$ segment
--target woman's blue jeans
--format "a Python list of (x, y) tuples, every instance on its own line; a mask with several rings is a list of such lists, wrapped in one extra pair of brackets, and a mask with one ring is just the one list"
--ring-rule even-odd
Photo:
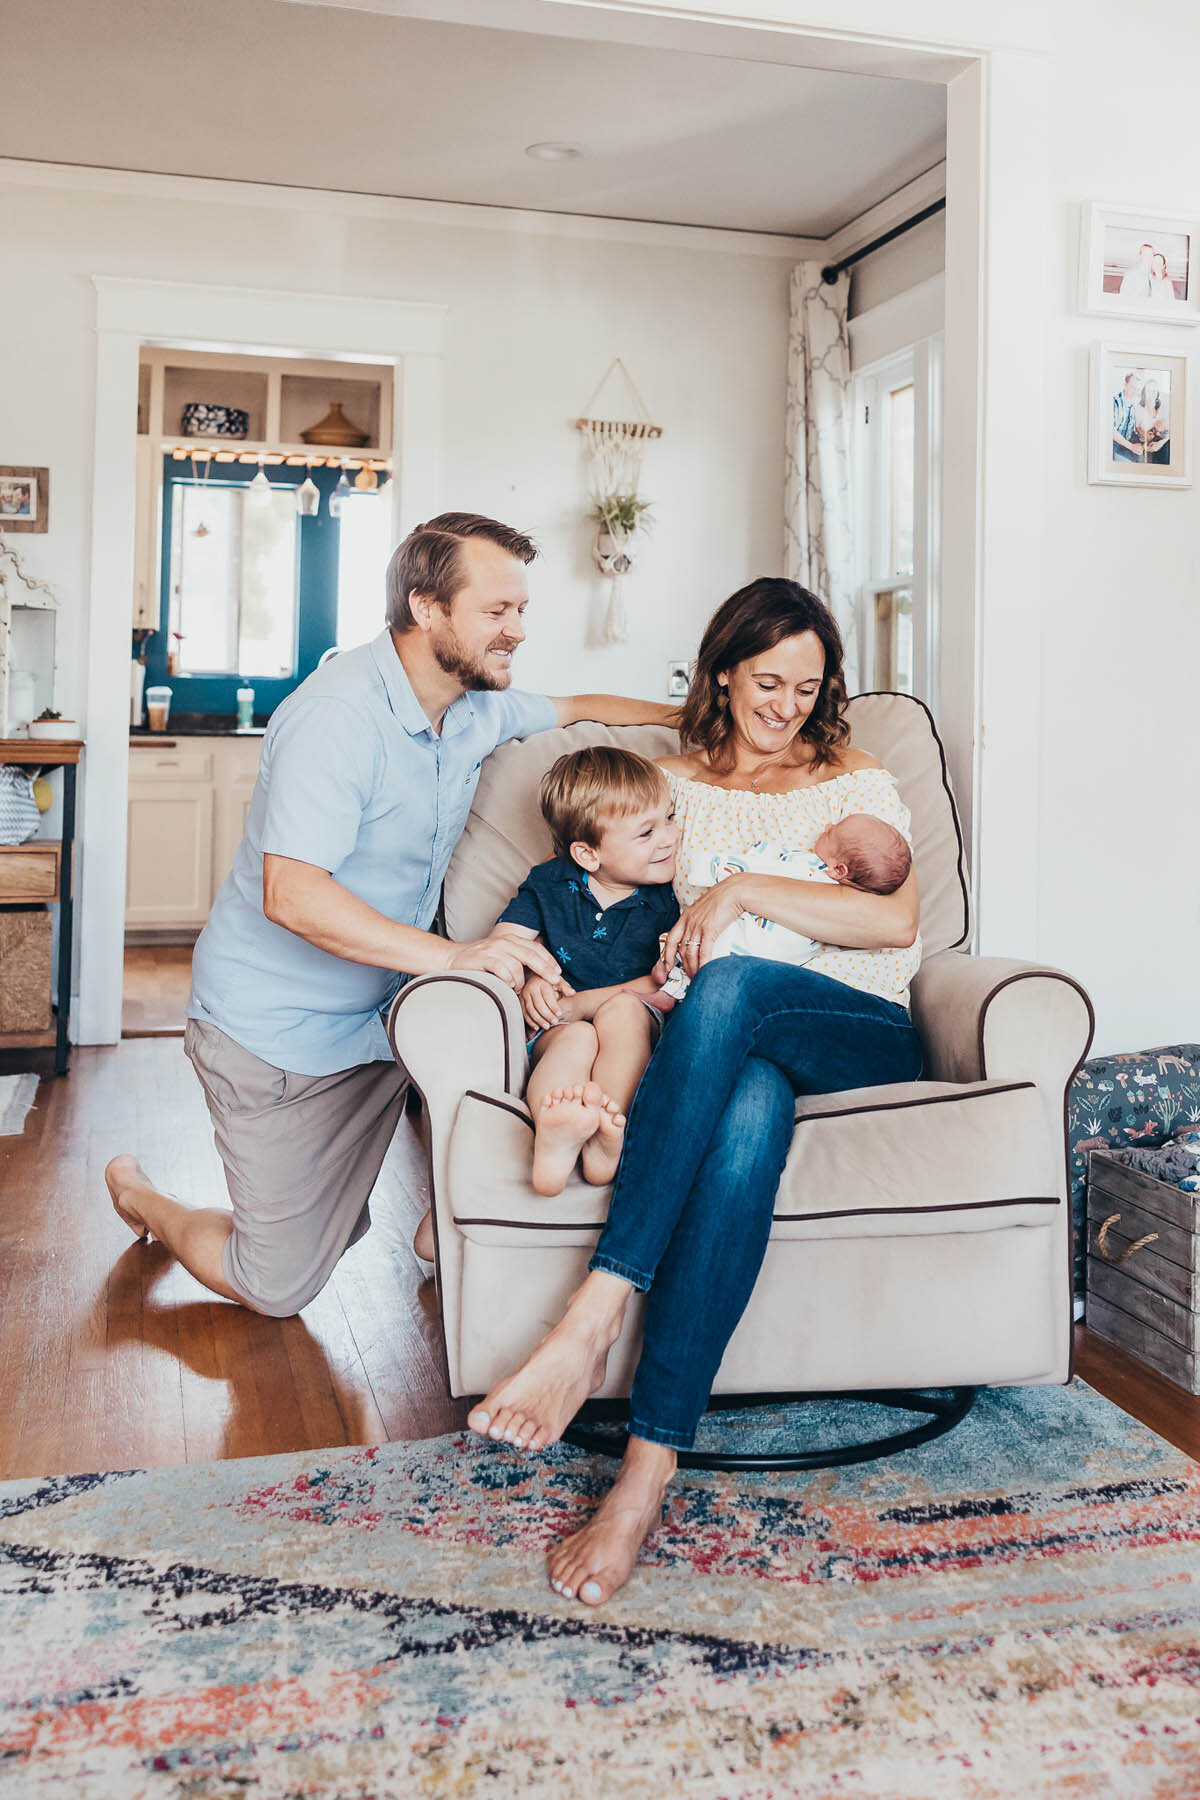
[(700, 970), (685, 1000), (672, 1012), (634, 1098), (608, 1218), (589, 1267), (618, 1275), (648, 1294), (643, 1347), (632, 1390), (630, 1433), (678, 1449), (690, 1448), (728, 1342), (749, 1300), (767, 1247), (777, 1187), (792, 1140), (795, 1096), (917, 1079), (922, 1065), (919, 1039), (904, 1008), (813, 971), (759, 958), (734, 956), (711, 961)]

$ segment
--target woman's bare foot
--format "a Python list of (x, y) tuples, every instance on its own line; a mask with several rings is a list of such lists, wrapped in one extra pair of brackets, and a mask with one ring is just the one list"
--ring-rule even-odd
[(666, 1447), (631, 1437), (616, 1481), (588, 1524), (554, 1550), (549, 1559), (550, 1585), (566, 1599), (578, 1598), (590, 1607), (604, 1604), (629, 1578), (645, 1538), (660, 1524), (665, 1493), (677, 1466), (676, 1452)]
[(583, 1175), (590, 1184), (605, 1185), (614, 1179), (623, 1147), (626, 1122), (626, 1117), (618, 1108), (616, 1103), (605, 1094), (596, 1133), (583, 1146), (580, 1157)]
[(417, 1257), (432, 1263), (436, 1257), (436, 1245), (434, 1233), (432, 1210), (428, 1210), (421, 1220), (413, 1240), (413, 1248)]
[(535, 1130), (532, 1181), (535, 1191), (546, 1198), (560, 1194), (585, 1144), (597, 1132), (604, 1096), (597, 1084), (589, 1082), (555, 1089), (543, 1098), (534, 1117)]
[(105, 1180), (116, 1212), (138, 1238), (148, 1239), (150, 1235), (148, 1227), (133, 1204), (133, 1194), (139, 1186), (149, 1188), (151, 1183), (135, 1157), (130, 1154), (121, 1154), (111, 1159), (105, 1168)]
[(620, 1277), (594, 1270), (573, 1297), (561, 1322), (550, 1332), (519, 1371), (495, 1386), (467, 1418), (472, 1432), (536, 1451), (557, 1440), (586, 1400), (603, 1384), (609, 1351), (618, 1336), (632, 1287)]

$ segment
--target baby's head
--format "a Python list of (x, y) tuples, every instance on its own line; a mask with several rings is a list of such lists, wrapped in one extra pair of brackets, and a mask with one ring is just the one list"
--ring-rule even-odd
[(896, 829), (871, 815), (853, 814), (826, 828), (812, 846), (835, 881), (878, 894), (891, 894), (904, 884), (911, 867), (911, 853), (903, 837)]
[(539, 796), (542, 813), (551, 831), (556, 856), (616, 884), (634, 886), (669, 882), (673, 878), (678, 835), (668, 784), (662, 772), (646, 758), (626, 750), (600, 745), (560, 756), (543, 778)]

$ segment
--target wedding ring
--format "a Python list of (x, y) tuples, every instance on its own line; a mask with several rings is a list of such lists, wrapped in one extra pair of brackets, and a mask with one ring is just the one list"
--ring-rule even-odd
[(698, 946), (701, 940), (697, 938), (682, 940), (684, 947), (694, 947)]

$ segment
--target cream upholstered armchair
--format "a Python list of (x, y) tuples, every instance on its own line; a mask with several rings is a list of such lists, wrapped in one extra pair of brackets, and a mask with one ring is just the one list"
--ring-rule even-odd
[[(967, 954), (969, 904), (960, 831), (941, 746), (929, 711), (908, 696), (870, 693), (849, 702), (853, 743), (873, 752), (893, 773), (911, 813), (925, 959), (912, 988), (912, 1011), (926, 1054), (920, 1081), (797, 1099), (794, 1141), (779, 1188), (771, 1239), (756, 1288), (720, 1367), (714, 1395), (868, 1391), (899, 1405), (898, 1391), (949, 1387), (958, 1393), (926, 1407), (932, 1422), (907, 1440), (933, 1435), (964, 1414), (977, 1385), (1064, 1383), (1070, 1376), (1072, 1332), (1071, 1242), (1064, 1113), (1066, 1090), (1091, 1041), (1091, 1004), (1075, 980), (1050, 968)], [(581, 1280), (606, 1214), (609, 1192), (574, 1177), (557, 1199), (540, 1198), (530, 1184), (532, 1125), (522, 1097), (527, 1075), (526, 1030), (516, 995), (501, 981), (480, 973), (418, 977), (401, 989), (388, 1022), (393, 1048), (419, 1090), (428, 1112), (439, 1289), (451, 1392), (478, 1396), (529, 1354)], [(468, 824), (449, 867), (444, 896), (447, 935), (466, 940), (485, 934), (530, 866), (552, 853), (536, 800), (540, 776), (561, 752), (593, 742), (616, 742), (655, 758), (677, 747), (666, 729), (578, 725), (502, 746), (485, 764)], [(610, 1364), (604, 1396), (627, 1396), (640, 1340), (641, 1299), (636, 1297)]]

